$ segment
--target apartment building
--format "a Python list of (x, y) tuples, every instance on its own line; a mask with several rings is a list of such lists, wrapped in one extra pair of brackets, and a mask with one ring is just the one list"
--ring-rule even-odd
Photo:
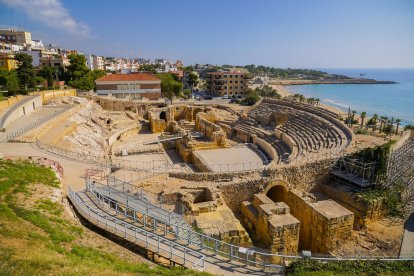
[(32, 41), (30, 32), (21, 31), (13, 29), (0, 29), (0, 43), (8, 43), (20, 45), (28, 46), (30, 45)]
[(104, 70), (105, 68), (104, 63), (105, 65), (104, 58), (100, 56), (98, 56), (92, 55), (93, 67), (93, 69)]
[(105, 96), (111, 96), (117, 98), (141, 99), (146, 98), (152, 100), (158, 100), (161, 96), (161, 80), (153, 74), (145, 73), (118, 73), (105, 76), (96, 80), (96, 91), (98, 95)]
[(45, 56), (40, 59), (41, 66), (52, 66), (65, 67), (69, 65), (70, 65), (70, 60), (67, 58), (66, 58), (59, 56)]
[(209, 77), (207, 83), (211, 93), (220, 97), (227, 96), (231, 97), (234, 96), (243, 96), (245, 93), (247, 87), (247, 83), (245, 83), (245, 73), (237, 72), (211, 72), (213, 73), (208, 73)]
[(92, 55), (88, 54), (84, 54), (86, 60), (86, 64), (87, 66), (90, 70), (94, 70), (93, 58)]
[(10, 71), (18, 68), (18, 64), (14, 57), (14, 55), (8, 54), (0, 54), (0, 69), (8, 71)]

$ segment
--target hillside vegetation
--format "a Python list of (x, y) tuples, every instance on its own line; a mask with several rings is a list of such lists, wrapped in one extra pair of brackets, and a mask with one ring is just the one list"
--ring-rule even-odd
[(24, 161), (9, 161), (0, 159), (0, 275), (43, 275), (47, 274), (92, 275), (125, 275), (129, 274), (140, 275), (206, 275), (194, 271), (178, 268), (169, 269), (150, 263), (139, 256), (101, 237), (83, 226), (66, 211), (62, 203), (60, 183), (52, 170)]

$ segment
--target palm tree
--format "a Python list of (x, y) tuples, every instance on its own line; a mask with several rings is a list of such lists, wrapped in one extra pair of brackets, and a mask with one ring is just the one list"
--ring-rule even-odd
[(367, 113), (366, 112), (362, 112), (360, 116), (361, 118), (361, 129), (363, 127), (364, 121), (366, 117)]
[(351, 113), (351, 123), (350, 121), (351, 125), (352, 125), (354, 121), (355, 117), (355, 116), (357, 113), (354, 109)]
[(372, 121), (374, 126), (373, 125), (373, 130), (374, 132), (376, 131), (378, 116), (379, 118), (378, 114), (375, 113), (372, 117)]
[(315, 100), (316, 106), (318, 106), (320, 101), (320, 99), (318, 98), (313, 99)]
[(397, 119), (395, 120), (396, 126), (396, 130), (395, 134), (398, 135), (399, 126), (401, 122), (401, 119)]
[(383, 124), (384, 126), (387, 121), (388, 121), (388, 117), (384, 116), (381, 116), (380, 119), (380, 127), (379, 132), (381, 133), (383, 128)]

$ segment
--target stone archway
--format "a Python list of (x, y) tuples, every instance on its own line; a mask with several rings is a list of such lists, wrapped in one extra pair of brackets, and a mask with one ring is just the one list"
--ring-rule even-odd
[(274, 202), (283, 202), (287, 204), (288, 194), (288, 183), (280, 179), (270, 182), (263, 191), (262, 194), (264, 194)]
[(164, 111), (160, 112), (160, 117), (158, 117), (162, 120), (166, 121), (166, 113), (167, 112)]
[(203, 111), (201, 108), (195, 108), (194, 110), (193, 108), (192, 115), (192, 119), (194, 122), (196, 118), (196, 114)]
[(282, 185), (276, 185), (269, 189), (269, 190), (266, 194), (266, 196), (276, 203), (279, 202), (285, 202), (286, 204), (286, 198), (287, 194), (286, 187)]

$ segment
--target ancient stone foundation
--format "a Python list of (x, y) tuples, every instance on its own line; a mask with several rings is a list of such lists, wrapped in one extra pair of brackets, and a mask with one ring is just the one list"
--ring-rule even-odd
[(241, 206), (241, 211), (244, 217), (244, 223), (256, 242), (270, 249), (272, 253), (287, 254), (296, 254), (298, 250), (300, 222), (290, 214), (290, 209), (285, 203), (281, 202), (276, 203), (274, 202), (264, 194), (256, 194), (254, 197), (253, 202), (244, 201)]

